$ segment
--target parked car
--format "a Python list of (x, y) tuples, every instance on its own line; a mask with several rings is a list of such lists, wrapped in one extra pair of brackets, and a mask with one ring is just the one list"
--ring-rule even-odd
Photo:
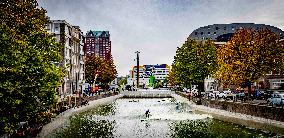
[(277, 93), (273, 93), (270, 98), (267, 99), (268, 104), (273, 106), (278, 105), (284, 105), (284, 93), (279, 93), (275, 92)]
[(245, 94), (242, 90), (242, 92), (236, 93), (236, 98), (240, 100), (244, 100), (245, 96)]
[[(131, 91), (131, 85), (126, 85), (125, 88), (125, 90), (130, 91)], [(116, 87), (115, 88), (116, 90)]]
[(209, 93), (209, 97), (212, 98), (217, 98), (217, 94), (218, 96), (220, 92), (218, 91), (212, 91)]
[(220, 93), (216, 96), (219, 98), (221, 98), (226, 99), (227, 97), (236, 96), (232, 94), (231, 91), (224, 91)]

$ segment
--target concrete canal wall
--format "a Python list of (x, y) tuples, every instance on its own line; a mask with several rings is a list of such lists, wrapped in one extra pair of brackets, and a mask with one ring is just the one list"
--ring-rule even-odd
[[(255, 104), (251, 104), (247, 103), (237, 102), (221, 100), (215, 100), (205, 99), (201, 99), (201, 101), (202, 105), (213, 108), (224, 110), (231, 112), (234, 112), (249, 115), (275, 120), (279, 121), (284, 122), (284, 108), (282, 107), (275, 107), (263, 105)], [(187, 96), (183, 93), (179, 92), (176, 93), (184, 97), (186, 97)]]
[(268, 106), (264, 105), (252, 104), (237, 102), (226, 101), (210, 100), (202, 100), (202, 105), (207, 106), (213, 108), (224, 110), (232, 112), (240, 113), (255, 116), (270, 119), (279, 121), (284, 122), (284, 108), (280, 107), (276, 107)]
[(188, 99), (177, 94), (173, 94), (172, 96), (176, 99), (183, 102), (187, 103), (197, 112), (203, 113), (210, 114), (215, 118), (223, 121), (230, 122), (255, 128), (265, 130), (276, 133), (283, 134), (284, 134), (284, 122), (279, 121), (270, 119), (266, 119), (261, 117), (258, 117), (250, 115), (234, 112), (232, 112), (215, 108), (208, 107), (203, 105), (197, 105), (194, 103), (188, 100)]
[(64, 112), (59, 115), (51, 122), (43, 127), (41, 131), (38, 136), (40, 138), (44, 138), (51, 134), (53, 132), (57, 129), (61, 127), (69, 121), (69, 117), (70, 117), (77, 114), (81, 113), (94, 108), (100, 105), (108, 104), (113, 102), (114, 101), (118, 98), (124, 97), (123, 96), (123, 94), (117, 94), (119, 95), (112, 96), (105, 98), (92, 101), (89, 102), (89, 105), (84, 106), (79, 108), (73, 108)]

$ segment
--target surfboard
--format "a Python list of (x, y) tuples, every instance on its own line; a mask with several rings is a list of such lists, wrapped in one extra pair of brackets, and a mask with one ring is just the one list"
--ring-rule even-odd
[[(151, 119), (147, 117), (143, 119), (141, 119), (141, 123), (143, 121), (149, 121)], [(150, 113), (149, 116), (152, 116)]]

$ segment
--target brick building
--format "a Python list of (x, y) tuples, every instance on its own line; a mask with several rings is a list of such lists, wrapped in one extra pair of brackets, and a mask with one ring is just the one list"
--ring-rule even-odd
[(87, 55), (94, 55), (102, 58), (106, 60), (112, 59), (111, 58), (111, 44), (109, 31), (91, 31), (91, 30), (87, 32), (84, 41), (84, 51), (86, 54)]

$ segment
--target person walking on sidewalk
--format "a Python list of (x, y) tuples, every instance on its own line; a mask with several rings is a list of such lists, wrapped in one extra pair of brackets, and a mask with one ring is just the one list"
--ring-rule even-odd
[(189, 93), (188, 95), (188, 99), (190, 102), (191, 97), (191, 93)]

